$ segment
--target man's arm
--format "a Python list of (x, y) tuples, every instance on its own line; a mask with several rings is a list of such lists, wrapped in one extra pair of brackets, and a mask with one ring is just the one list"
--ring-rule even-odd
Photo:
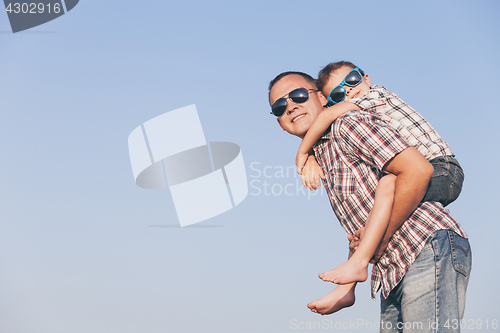
[(397, 176), (394, 202), (388, 227), (374, 257), (374, 261), (378, 260), (385, 249), (391, 237), (399, 228), (411, 215), (420, 203), (426, 192), (429, 181), (434, 171), (433, 167), (418, 150), (413, 147), (409, 147), (398, 154), (388, 162), (386, 164), (383, 169), (396, 175)]
[[(374, 257), (377, 261), (381, 254), (386, 248), (389, 241), (392, 236), (414, 211), (421, 201), (427, 189), (429, 181), (434, 171), (433, 167), (427, 160), (416, 148), (412, 147), (391, 127), (380, 121), (376, 115), (365, 112), (353, 117), (344, 117), (339, 125), (339, 136), (345, 140), (337, 140), (344, 151), (359, 160), (378, 169), (389, 172), (397, 176), (394, 202), (388, 227)], [(362, 231), (354, 234), (354, 240), (362, 237)], [(350, 249), (357, 246), (356, 241), (350, 243)]]

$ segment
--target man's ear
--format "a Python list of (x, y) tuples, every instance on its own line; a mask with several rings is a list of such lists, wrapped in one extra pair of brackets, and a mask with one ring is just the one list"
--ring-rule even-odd
[(320, 100), (322, 106), (325, 106), (328, 102), (327, 98), (325, 97), (321, 91), (318, 92), (318, 97)]
[(371, 88), (371, 85), (372, 87), (371, 82), (369, 78), (368, 74), (365, 74), (364, 77), (363, 77), (366, 82)]

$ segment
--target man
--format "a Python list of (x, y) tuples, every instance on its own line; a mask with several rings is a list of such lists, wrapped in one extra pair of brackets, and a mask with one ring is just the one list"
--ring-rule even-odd
[[(373, 297), (378, 289), (382, 288), (381, 307), (381, 332), (400, 332), (404, 328), (405, 332), (448, 331), (459, 331), (459, 325), (452, 325), (462, 318), (465, 305), (465, 292), (468, 281), (471, 263), (471, 251), (465, 232), (446, 209), (441, 204), (433, 202), (420, 203), (426, 191), (433, 169), (427, 160), (392, 128), (380, 120), (376, 114), (364, 111), (352, 111), (334, 121), (329, 132), (318, 141), (314, 149), (316, 158), (322, 167), (326, 178), (324, 182), (334, 211), (344, 229), (351, 235), (361, 231), (373, 205), (376, 186), (380, 177), (389, 172), (397, 176), (394, 204), (389, 225), (380, 245), (371, 280)], [(326, 99), (317, 89), (314, 79), (305, 73), (287, 72), (279, 75), (270, 83), (269, 99), (271, 106), (280, 105), (283, 112), (278, 118), (279, 125), (290, 134), (303, 138), (311, 125), (327, 103)], [(354, 284), (339, 285), (323, 298), (308, 305), (312, 311), (324, 314), (332, 313), (354, 303)]]

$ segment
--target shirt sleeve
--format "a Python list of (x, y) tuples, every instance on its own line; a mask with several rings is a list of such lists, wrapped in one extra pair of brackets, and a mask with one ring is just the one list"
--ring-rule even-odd
[(339, 119), (334, 124), (334, 128), (332, 135), (339, 143), (342, 147), (342, 150), (354, 161), (361, 161), (382, 170), (386, 163), (399, 153), (410, 146), (394, 129), (385, 123), (375, 114), (361, 111), (348, 113)]
[(385, 107), (386, 103), (386, 97), (383, 92), (379, 89), (373, 88), (361, 97), (348, 100), (347, 102), (353, 103), (362, 109), (362, 110), (375, 112), (379, 108)]

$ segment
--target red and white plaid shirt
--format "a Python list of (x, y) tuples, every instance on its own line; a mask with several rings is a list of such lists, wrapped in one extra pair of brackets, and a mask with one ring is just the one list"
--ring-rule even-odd
[[(333, 122), (329, 133), (319, 139), (314, 148), (316, 158), (323, 170), (326, 177), (324, 184), (334, 211), (342, 226), (348, 234), (352, 234), (363, 226), (374, 204), (375, 192), (378, 181), (384, 173), (383, 166), (396, 155), (410, 146), (399, 134), (376, 114), (362, 110), (348, 112)], [(382, 294), (386, 298), (390, 292), (401, 280), (425, 244), (428, 237), (437, 230), (446, 229), (451, 230), (463, 237), (467, 238), (466, 233), (443, 205), (436, 202), (425, 202), (420, 204), (414, 212), (395, 233), (390, 240), (387, 249), (373, 268), (371, 279), (372, 299), (381, 286)]]
[(439, 157), (453, 154), (448, 144), (444, 141), (433, 127), (417, 112), (396, 95), (380, 85), (374, 85), (367, 93), (358, 98), (348, 100), (348, 102), (358, 105), (363, 110), (377, 113), (382, 120), (386, 122), (396, 130), (398, 134), (406, 140), (410, 145), (414, 147), (429, 160)]

